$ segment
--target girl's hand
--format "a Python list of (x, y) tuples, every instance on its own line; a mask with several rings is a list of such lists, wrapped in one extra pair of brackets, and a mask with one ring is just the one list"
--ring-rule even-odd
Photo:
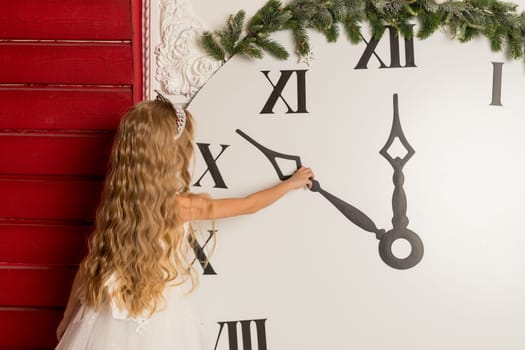
[(305, 186), (309, 189), (311, 189), (312, 183), (313, 178), (314, 180), (314, 175), (312, 170), (310, 168), (304, 167), (300, 167), (290, 178), (286, 180), (290, 185), (292, 189), (295, 189), (300, 188)]

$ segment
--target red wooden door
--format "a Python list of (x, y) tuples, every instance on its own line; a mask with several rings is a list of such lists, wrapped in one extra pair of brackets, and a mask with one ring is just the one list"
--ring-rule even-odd
[(47, 349), (56, 346), (55, 329), (60, 319), (78, 263), (85, 253), (86, 237), (91, 228), (114, 131), (123, 113), (142, 96), (140, 0), (0, 0), (0, 291), (0, 349)]

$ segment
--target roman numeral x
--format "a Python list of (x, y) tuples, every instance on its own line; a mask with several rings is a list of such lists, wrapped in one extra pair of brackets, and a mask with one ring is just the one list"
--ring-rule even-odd
[(211, 144), (205, 143), (196, 143), (205, 161), (207, 168), (197, 181), (192, 185), (195, 186), (201, 187), (201, 181), (208, 172), (210, 173), (213, 179), (214, 183), (214, 188), (221, 188), (226, 189), (227, 187), (221, 174), (217, 166), (217, 161), (219, 158), (229, 146), (221, 144), (221, 150), (219, 154), (214, 158), (209, 148)]
[(190, 239), (190, 244), (191, 244), (195, 254), (195, 258), (193, 259), (192, 264), (197, 260), (198, 260), (203, 270), (203, 275), (217, 275), (217, 274), (210, 263), (205, 253), (204, 249), (217, 231), (218, 230), (209, 230), (209, 236), (206, 241), (202, 246), (201, 246), (196, 239), (193, 243)]

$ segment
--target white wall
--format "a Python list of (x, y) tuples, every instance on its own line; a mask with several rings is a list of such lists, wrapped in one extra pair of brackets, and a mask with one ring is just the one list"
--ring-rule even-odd
[[(366, 350), (497, 349), (512, 350), (525, 348), (525, 336), (521, 328), (525, 320), (524, 292), (525, 240), (522, 217), (525, 209), (524, 115), (525, 67), (522, 61), (513, 61), (502, 54), (492, 53), (485, 38), (464, 45), (450, 40), (441, 32), (426, 41), (415, 41), (415, 68), (378, 69), (378, 61), (372, 56), (367, 69), (354, 70), (366, 44), (351, 46), (343, 35), (336, 44), (329, 44), (319, 34), (312, 33), (314, 59), (308, 67), (293, 55), (285, 63), (269, 57), (256, 61), (237, 56), (219, 69), (194, 98), (189, 107), (198, 122), (197, 143), (207, 143), (214, 158), (221, 150), (220, 144), (229, 145), (216, 162), (228, 189), (217, 188), (209, 172), (194, 190), (218, 197), (240, 196), (278, 182), (277, 175), (264, 155), (235, 132), (239, 128), (270, 149), (300, 156), (304, 164), (312, 167), (324, 188), (363, 211), (381, 228), (392, 229), (393, 168), (378, 152), (386, 142), (392, 126), (393, 94), (398, 93), (400, 120), (405, 136), (416, 152), (403, 169), (407, 199), (408, 228), (420, 236), (426, 249), (420, 264), (402, 271), (388, 266), (379, 257), (376, 237), (347, 220), (336, 208), (318, 194), (303, 190), (292, 192), (275, 205), (252, 216), (217, 221), (217, 245), (210, 262), (218, 275), (203, 275), (197, 298), (202, 307), (212, 349), (218, 337), (217, 349), (234, 349), (225, 325), (219, 336), (220, 322), (264, 319), (267, 349), (355, 349)], [(281, 100), (276, 102), (273, 115), (259, 113), (273, 88), (261, 71), (269, 71), (274, 85), (283, 70), (306, 70), (307, 113), (288, 114)], [(200, 0), (192, 2), (194, 12), (204, 28), (220, 28), (229, 14), (245, 8), (249, 18), (264, 1), (229, 1), (213, 2)], [(502, 62), (502, 106), (491, 106), (493, 62)], [(293, 74), (282, 95), (296, 109), (296, 74)], [(163, 44), (155, 31), (159, 18), (152, 17), (152, 63), (156, 58), (153, 48)], [(389, 43), (386, 35), (375, 51), (389, 64)], [(199, 151), (194, 175), (197, 180), (207, 167)], [(293, 52), (288, 32), (274, 35)], [(411, 247), (401, 244), (394, 249), (395, 254), (407, 254)], [(251, 322), (253, 349), (257, 348), (255, 322)], [(149, 85), (162, 87), (163, 82), (152, 74)], [(174, 101), (187, 102), (189, 97), (173, 93)], [(243, 333), (238, 323), (238, 338)], [(240, 349), (248, 349), (239, 341)]]

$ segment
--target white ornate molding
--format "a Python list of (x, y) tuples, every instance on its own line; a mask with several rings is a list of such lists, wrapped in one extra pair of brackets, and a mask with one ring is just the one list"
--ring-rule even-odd
[[(149, 26), (143, 28), (145, 34), (148, 33), (149, 37), (144, 40), (149, 43), (148, 47), (144, 46), (145, 51), (144, 70), (149, 73), (144, 76), (151, 81), (145, 84), (145, 96), (149, 96), (152, 86), (161, 90), (179, 102), (188, 103), (192, 98), (222, 64), (206, 54), (200, 43), (200, 39), (204, 29), (195, 16), (188, 0), (145, 0), (144, 9), (144, 24)], [(157, 42), (152, 41), (153, 36), (150, 32), (150, 23), (154, 26), (159, 25), (160, 35)], [(155, 63), (155, 71), (154, 82), (150, 62), (150, 47), (154, 47)], [(158, 21), (154, 18), (150, 18), (152, 10), (150, 3), (159, 4)]]
[(150, 63), (150, 43), (151, 39), (150, 30), (150, 20), (151, 16), (150, 5), (150, 0), (143, 0), (142, 7), (142, 54), (143, 76), (143, 97), (147, 99), (150, 95), (150, 70), (151, 72)]

